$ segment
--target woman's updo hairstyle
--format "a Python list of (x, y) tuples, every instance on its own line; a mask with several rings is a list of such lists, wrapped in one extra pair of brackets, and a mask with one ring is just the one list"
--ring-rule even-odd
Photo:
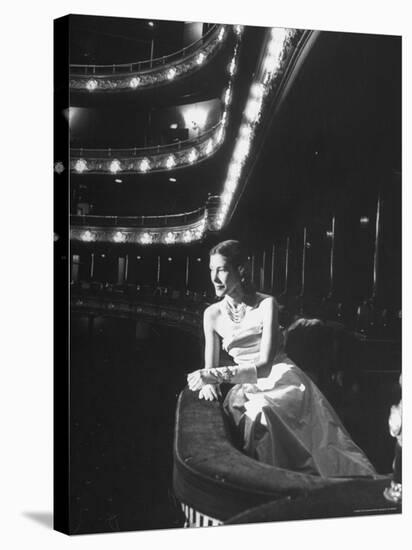
[(216, 254), (218, 254), (226, 258), (234, 268), (239, 269), (242, 287), (247, 294), (256, 292), (251, 281), (249, 269), (249, 264), (247, 254), (244, 248), (238, 240), (226, 240), (219, 243), (212, 248), (209, 253), (210, 257)]

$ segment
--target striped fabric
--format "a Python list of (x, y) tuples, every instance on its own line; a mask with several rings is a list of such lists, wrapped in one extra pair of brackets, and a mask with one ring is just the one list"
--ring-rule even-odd
[(222, 521), (210, 517), (201, 513), (187, 505), (181, 502), (181, 506), (186, 519), (184, 526), (185, 528), (194, 527), (199, 527), (216, 526), (224, 524)]

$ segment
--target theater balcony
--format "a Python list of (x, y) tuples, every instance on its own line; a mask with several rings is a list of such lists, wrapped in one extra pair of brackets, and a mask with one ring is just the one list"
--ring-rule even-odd
[[(119, 57), (122, 62), (103, 63), (70, 63), (70, 87), (72, 91), (79, 91), (87, 93), (134, 91), (165, 85), (188, 75), (210, 62), (224, 47), (232, 34), (239, 35), (241, 31), (241, 26), (234, 26), (194, 23), (154, 22), (138, 20), (123, 20), (120, 31), (123, 35), (122, 40), (134, 42), (136, 54), (141, 52), (148, 57), (124, 63), (124, 58)], [(103, 34), (110, 32), (113, 38), (113, 18), (93, 18), (74, 15), (72, 22), (72, 32), (75, 37), (75, 47), (71, 57), (91, 57), (91, 53), (84, 49), (90, 49), (90, 33), (92, 27), (96, 33)], [(101, 47), (98, 41), (94, 48), (94, 53), (104, 57), (110, 55), (110, 51)], [(181, 49), (160, 55), (173, 49), (173, 44), (185, 44)], [(130, 56), (130, 49), (123, 44), (124, 56)], [(115, 49), (116, 53), (120, 57), (118, 42)], [(82, 37), (85, 42), (81, 48)], [(167, 43), (164, 39), (167, 34)]]
[[(308, 49), (316, 34), (297, 30), (251, 28), (246, 30), (234, 26), (232, 40), (226, 45), (230, 55), (222, 61), (216, 58), (197, 71), (195, 80), (182, 82), (183, 88), (165, 88), (150, 99), (119, 104), (109, 94), (99, 104), (93, 103), (95, 95), (89, 94), (89, 107), (72, 105), (66, 114), (71, 130), (70, 168), (72, 173), (71, 200), (71, 214), (82, 217), (73, 218), (73, 226), (82, 225), (83, 234), (76, 230), (72, 232), (72, 238), (98, 239), (119, 242), (124, 238), (131, 242), (190, 242), (203, 239), (207, 233), (218, 230), (234, 206), (242, 174), (257, 148), (265, 127), (264, 110), (271, 108), (285, 86), (298, 59)], [(109, 225), (116, 215), (117, 220), (113, 225), (124, 229), (122, 237), (117, 231), (99, 231), (95, 224)], [(181, 221), (193, 216), (194, 212), (203, 212), (195, 224), (181, 225)], [(194, 89), (201, 90), (201, 101), (181, 104), (192, 96)], [(155, 226), (171, 228), (167, 232), (149, 230)], [(115, 216), (109, 211), (117, 203)], [(169, 225), (175, 216), (177, 224)], [(134, 105), (139, 105), (134, 116)], [(134, 230), (137, 225), (143, 230)]]

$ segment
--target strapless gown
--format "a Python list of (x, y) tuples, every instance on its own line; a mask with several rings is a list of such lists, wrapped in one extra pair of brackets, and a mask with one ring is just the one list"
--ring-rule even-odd
[[(242, 436), (244, 452), (257, 460), (278, 467), (324, 477), (347, 476), (375, 476), (376, 471), (363, 452), (353, 441), (331, 405), (310, 378), (281, 351), (275, 358), (270, 374), (265, 378), (259, 378), (257, 384), (238, 384), (229, 391), (224, 402), (224, 409), (231, 418)], [(249, 363), (258, 360), (263, 326), (256, 309), (251, 309), (240, 324), (236, 324), (227, 317), (221, 325), (222, 346), (233, 358), (238, 365)]]

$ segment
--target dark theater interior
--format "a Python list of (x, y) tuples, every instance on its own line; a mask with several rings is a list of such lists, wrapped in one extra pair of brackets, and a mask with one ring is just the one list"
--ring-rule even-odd
[[(68, 59), (65, 69), (55, 63), (55, 127), (66, 135), (67, 152), (55, 150), (55, 179), (64, 190), (68, 217), (56, 202), (57, 232), (67, 232), (67, 295), (70, 311), (67, 355), (70, 359), (68, 453), (70, 476), (67, 511), (56, 514), (56, 523), (72, 534), (155, 529), (349, 515), (399, 512), (400, 505), (386, 501), (382, 493), (391, 480), (396, 441), (387, 428), (390, 408), (401, 399), (401, 37), (392, 36), (218, 24), (71, 15), (55, 21), (55, 60)], [(377, 471), (376, 479), (333, 482), (292, 472), (280, 472), (243, 455), (222, 410), (222, 401), (202, 401), (186, 388), (187, 373), (203, 367), (203, 311), (217, 300), (209, 274), (209, 249), (225, 239), (239, 239), (247, 249), (250, 274), (254, 288), (277, 299), (281, 329), (285, 331), (299, 318), (319, 319), (326, 328), (325, 340), (318, 344), (317, 383), (357, 445), (362, 448)], [(229, 361), (222, 351), (221, 363)]]

